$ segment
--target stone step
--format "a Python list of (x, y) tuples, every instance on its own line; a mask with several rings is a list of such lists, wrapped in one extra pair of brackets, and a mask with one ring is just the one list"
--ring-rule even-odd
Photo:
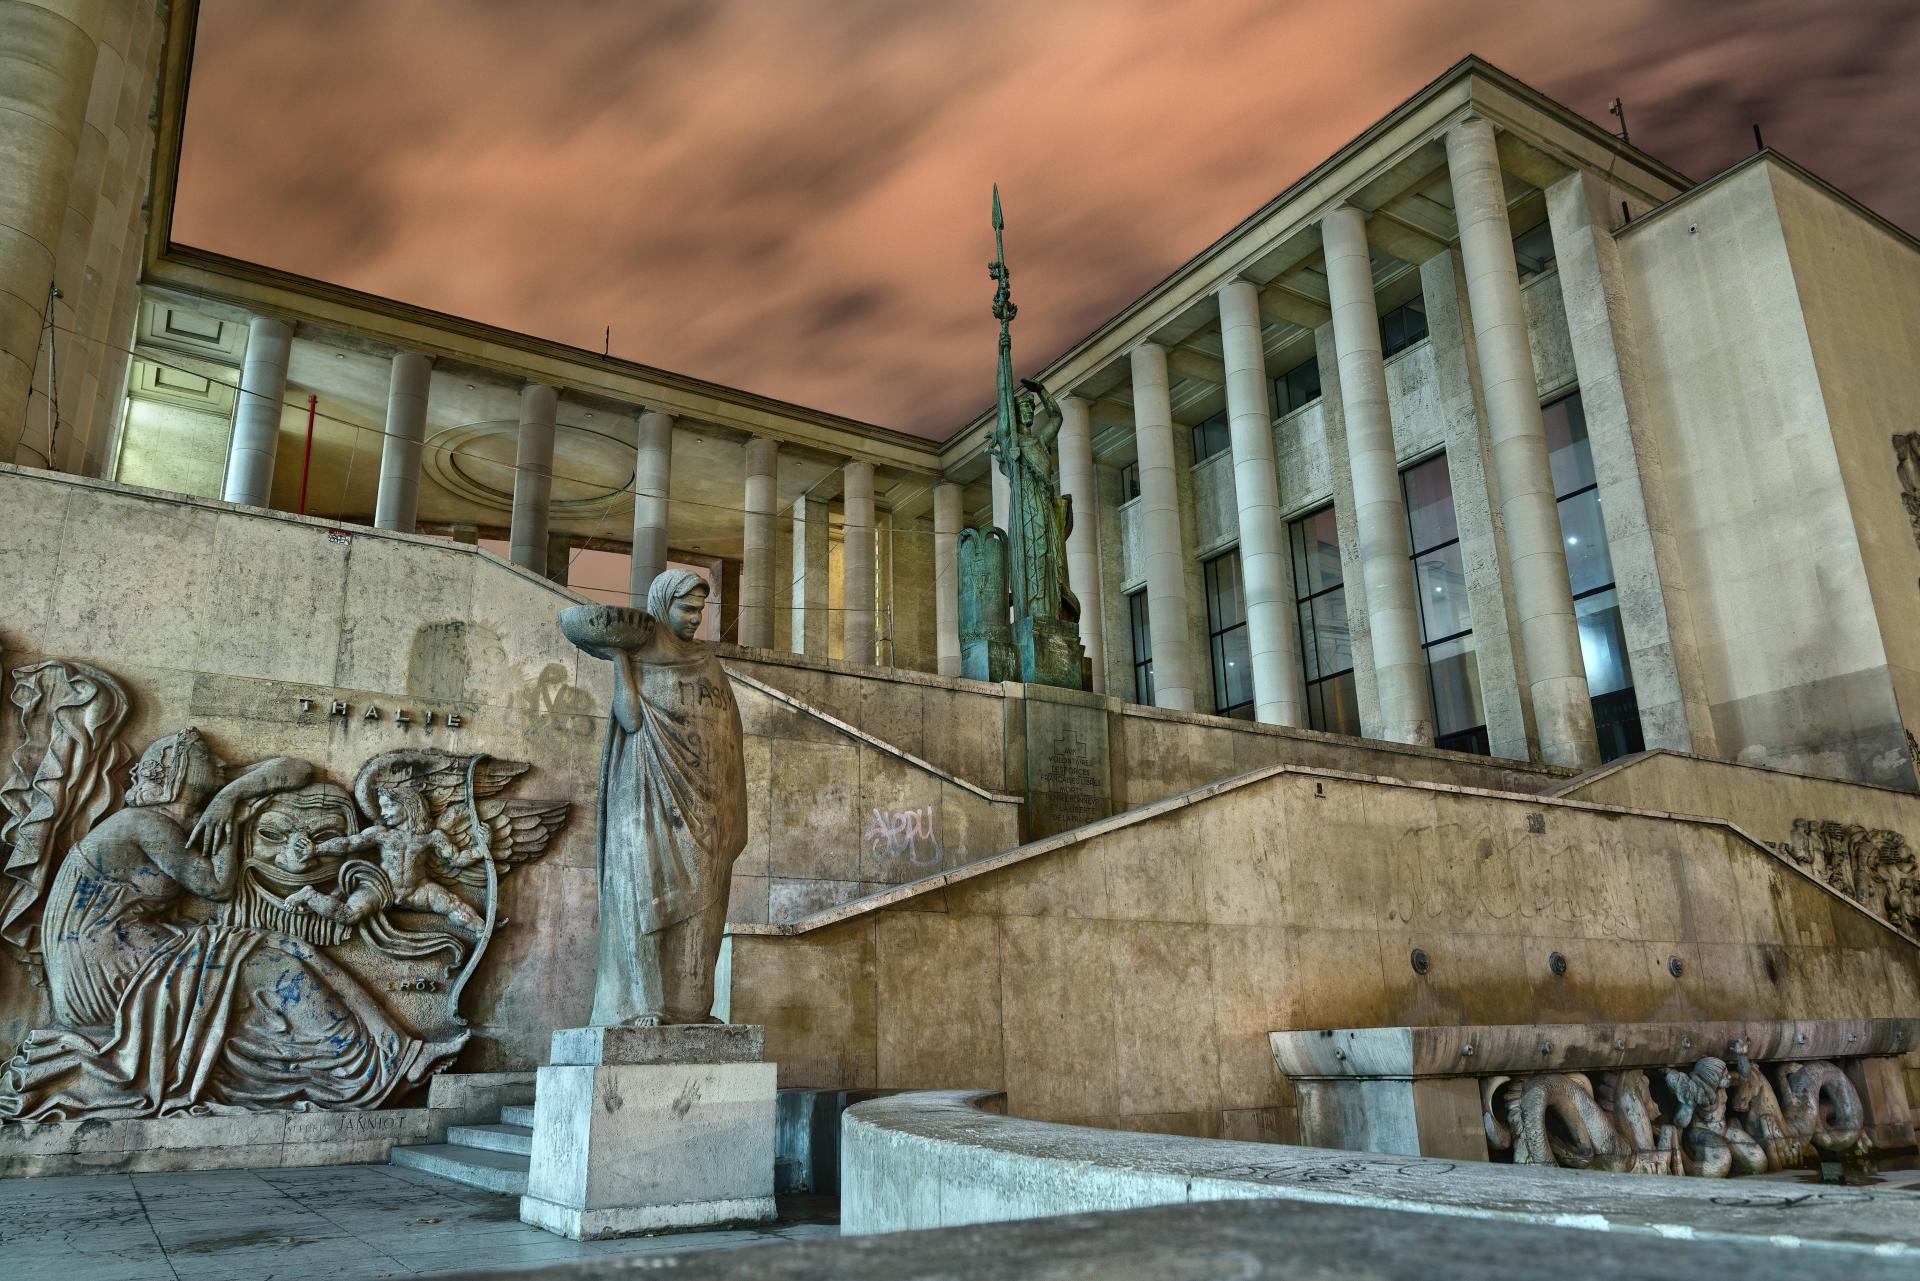
[(531, 1154), (533, 1132), (530, 1126), (510, 1123), (450, 1126), (447, 1133), (448, 1144), (527, 1156)]
[(501, 1124), (524, 1127), (530, 1130), (533, 1126), (535, 1109), (532, 1104), (503, 1106), (500, 1111), (500, 1120)]
[(486, 1191), (523, 1196), (526, 1190), (530, 1162), (527, 1156), (485, 1149), (444, 1144), (397, 1145), (391, 1149), (390, 1160), (392, 1164), (418, 1170)]

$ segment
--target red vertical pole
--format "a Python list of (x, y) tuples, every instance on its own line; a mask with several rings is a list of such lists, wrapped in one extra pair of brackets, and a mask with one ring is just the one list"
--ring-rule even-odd
[(304, 516), (306, 509), (307, 490), (312, 451), (317, 395), (309, 394), (309, 407), (298, 512)]

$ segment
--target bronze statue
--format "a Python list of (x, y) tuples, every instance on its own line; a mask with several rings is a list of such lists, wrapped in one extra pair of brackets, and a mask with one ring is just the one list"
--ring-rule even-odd
[[(1004, 223), (996, 185), (992, 200), (997, 257), (988, 267), (996, 288), (991, 312), (1000, 321), (996, 419), (986, 451), (1007, 478), (1009, 497), (1006, 576), (1011, 595), (1013, 660), (1020, 681), (1081, 689), (1083, 653), (1078, 639), (1079, 604), (1066, 583), (1066, 541), (1075, 521), (1070, 500), (1060, 494), (1054, 447), (1063, 420), (1058, 404), (1045, 387), (1032, 380), (1021, 380), (1017, 392), (1012, 370), (1010, 324), (1016, 315), (1003, 248)], [(991, 650), (982, 644), (969, 647), (963, 634), (963, 671), (978, 679), (1009, 679), (1017, 673), (982, 669)], [(963, 575), (977, 577), (990, 571), (986, 563), (963, 557)]]
[(561, 612), (561, 628), (576, 645), (615, 664), (615, 690), (602, 764), (596, 844), (600, 910), (600, 949), (592, 1019), (594, 1026), (711, 1023), (715, 967), (724, 929), (732, 866), (748, 840), (742, 724), (727, 675), (710, 649), (694, 639), (708, 595), (707, 583), (689, 570), (669, 570), (653, 580), (646, 611), (584, 604)]

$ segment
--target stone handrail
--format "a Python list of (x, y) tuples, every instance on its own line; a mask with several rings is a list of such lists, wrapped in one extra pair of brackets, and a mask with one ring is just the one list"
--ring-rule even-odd
[(1920, 1240), (1909, 1192), (1781, 1182), (1731, 1187), (1724, 1182), (1597, 1174), (1546, 1167), (1499, 1167), (1466, 1162), (1104, 1130), (1006, 1117), (988, 1112), (1003, 1096), (986, 1091), (939, 1091), (895, 1095), (855, 1105), (844, 1116), (841, 1144), (842, 1232), (860, 1234), (1203, 1201), (1268, 1198), (1660, 1236), (1835, 1249), (1920, 1261)]

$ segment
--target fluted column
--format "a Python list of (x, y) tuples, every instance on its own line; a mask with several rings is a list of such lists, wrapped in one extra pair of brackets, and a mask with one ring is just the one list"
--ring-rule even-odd
[(1269, 390), (1256, 287), (1243, 279), (1227, 283), (1218, 294), (1240, 544), (1242, 575), (1257, 719), (1261, 722), (1299, 727), (1307, 724), (1304, 673), (1300, 658), (1291, 557), (1280, 509)]
[(874, 470), (871, 463), (850, 460), (843, 470), (843, 657), (848, 661), (872, 665), (875, 660), (875, 545)]
[(643, 607), (653, 579), (666, 570), (668, 555), (669, 492), (671, 480), (672, 416), (649, 409), (639, 416), (636, 447), (635, 496), (630, 575), (630, 596), (635, 608)]
[(1079, 635), (1091, 666), (1094, 692), (1105, 692), (1104, 632), (1102, 619), (1100, 570), (1097, 551), (1095, 476), (1091, 442), (1090, 405), (1080, 396), (1068, 395), (1060, 398), (1062, 423), (1058, 438), (1060, 484), (1063, 494), (1070, 498), (1074, 524), (1066, 543), (1068, 583), (1080, 604)]
[(766, 648), (774, 644), (774, 538), (773, 515), (777, 500), (778, 441), (755, 437), (746, 443), (744, 454), (744, 497), (743, 544), (738, 637), (741, 645)]
[(1354, 501), (1354, 512), (1384, 737), (1392, 741), (1431, 745), (1434, 738), (1434, 713), (1415, 596), (1407, 520), (1389, 411), (1377, 307), (1363, 214), (1345, 204), (1328, 213), (1321, 224)]
[(1155, 705), (1174, 710), (1194, 710), (1195, 704), (1193, 667), (1187, 617), (1186, 558), (1180, 519), (1166, 348), (1152, 342), (1142, 342), (1130, 354), (1141, 499), (1142, 541), (1145, 563)]
[(933, 500), (937, 672), (944, 676), (959, 676), (961, 672), (957, 559), (957, 537), (963, 525), (963, 486), (943, 481), (934, 487)]
[(522, 391), (510, 536), (510, 562), (544, 576), (547, 566), (553, 447), (557, 408), (557, 390), (544, 384), (528, 383)]
[(1492, 124), (1472, 117), (1448, 129), (1446, 149), (1496, 474), (1530, 692), (1543, 759), (1549, 764), (1583, 768), (1598, 765), (1598, 750), (1547, 448)]
[(269, 507), (281, 417), (286, 391), (292, 329), (285, 321), (257, 316), (250, 321), (223, 492), (224, 501), (260, 507)]
[(0, 460), (13, 462), (21, 440), (66, 213), (74, 194), (75, 165), (81, 146), (106, 5), (97, 0), (64, 0), (60, 3), (0, 3), (0, 185)]
[(827, 658), (829, 653), (829, 517), (827, 503), (804, 495), (793, 506), (791, 612), (791, 648), (793, 652), (816, 658)]
[(377, 495), (375, 525), (379, 529), (410, 533), (415, 532), (422, 448), (425, 428), (431, 369), (431, 359), (414, 352), (397, 352), (391, 361), (390, 386)]

